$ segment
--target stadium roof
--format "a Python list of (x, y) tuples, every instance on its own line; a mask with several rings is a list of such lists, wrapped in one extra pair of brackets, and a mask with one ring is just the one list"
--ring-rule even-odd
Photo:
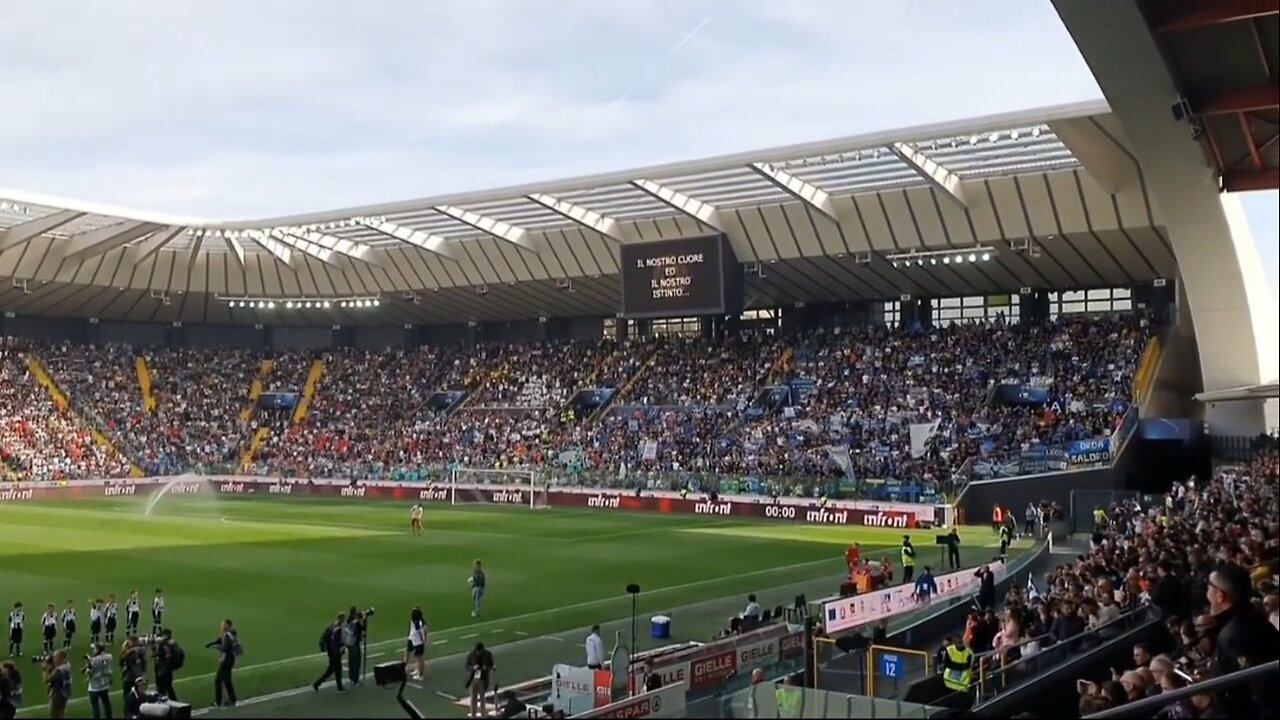
[[(258, 220), (212, 220), (171, 216), (0, 190), (0, 276), (12, 280), (0, 289), (0, 308), (7, 312), (138, 321), (291, 325), (433, 323), (611, 315), (619, 310), (618, 244), (725, 233), (747, 269), (747, 307), (824, 301), (1005, 293), (1024, 288), (1075, 288), (1126, 285), (1177, 275), (1175, 260), (1129, 143), (1104, 102), (1059, 106), (547, 183)], [(990, 263), (943, 264), (937, 253), (978, 249), (992, 253)], [(278, 300), (274, 309), (243, 305), (245, 300)]]

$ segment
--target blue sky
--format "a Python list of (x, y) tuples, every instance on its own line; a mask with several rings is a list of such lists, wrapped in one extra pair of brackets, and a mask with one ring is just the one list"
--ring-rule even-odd
[[(986, 0), (979, 5), (908, 0), (381, 0), (287, 0), (151, 1), (6, 0), (0, 31), (0, 159), (0, 186), (152, 210), (219, 218), (269, 216), (570, 176), (1099, 97), (1100, 92), (1048, 0)], [(1243, 199), (1274, 292), (1277, 281), (1277, 197), (1272, 191)]]

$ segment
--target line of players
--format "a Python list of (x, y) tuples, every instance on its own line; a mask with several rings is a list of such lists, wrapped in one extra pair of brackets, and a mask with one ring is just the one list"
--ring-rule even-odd
[[(77, 612), (74, 600), (68, 600), (65, 608), (59, 613), (53, 603), (49, 603), (41, 618), (42, 634), (42, 654), (48, 654), (54, 652), (59, 624), (62, 628), (62, 649), (66, 650), (72, 647), (77, 630)], [(96, 646), (103, 641), (108, 645), (113, 645), (119, 621), (119, 608), (115, 594), (109, 594), (105, 602), (101, 599), (93, 600), (89, 612), (89, 627), (91, 643)], [(25, 609), (21, 602), (15, 602), (9, 617), (9, 657), (21, 657), (26, 621)], [(126, 600), (124, 607), (125, 637), (137, 634), (141, 618), (141, 602), (138, 591), (132, 590)], [(157, 587), (152, 603), (152, 635), (158, 635), (162, 630), (165, 607), (165, 598), (161, 589)]]

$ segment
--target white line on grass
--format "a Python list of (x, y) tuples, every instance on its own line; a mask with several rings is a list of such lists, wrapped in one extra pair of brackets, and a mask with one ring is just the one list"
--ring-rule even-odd
[(436, 695), (452, 702), (457, 702), (461, 699), (459, 697), (448, 694), (441, 691), (436, 691), (435, 693)]
[[(624, 594), (510, 616), (442, 630), (436, 635), (493, 628), (498, 624), (543, 617), (574, 610), (591, 608), (628, 599), (630, 595)], [(664, 587), (644, 592), (649, 597), (741, 579), (771, 575), (836, 562), (836, 558), (826, 558), (790, 565), (780, 566)], [(310, 661), (315, 662), (320, 656), (319, 652), (236, 667), (235, 675)], [(241, 701), (240, 705), (257, 703), (294, 695), (311, 688), (307, 687), (283, 691)], [(215, 672), (180, 677), (175, 680), (175, 685), (213, 679)], [(544, 640), (565, 640), (551, 636), (533, 636), (515, 631), (524, 636), (522, 640), (504, 644), (508, 646)], [(368, 649), (392, 647), (404, 642), (403, 637), (368, 643)], [(87, 703), (87, 697), (73, 697), (68, 705)]]

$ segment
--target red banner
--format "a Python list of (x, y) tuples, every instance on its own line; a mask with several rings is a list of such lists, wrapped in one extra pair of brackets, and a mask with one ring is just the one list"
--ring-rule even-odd
[[(233, 495), (266, 495), (443, 503), (452, 501), (453, 487), (389, 482), (351, 483), (331, 480), (309, 481), (283, 481), (245, 477), (228, 479), (224, 476), (168, 483), (165, 479), (145, 479), (137, 481), (85, 482), (64, 485), (43, 483), (0, 488), (0, 503), (102, 497), (146, 495), (167, 483), (169, 494), (186, 495), (210, 492)], [(554, 490), (544, 491), (546, 505), (552, 507), (581, 508), (603, 511), (646, 512), (752, 518), (804, 524), (898, 528), (905, 529), (918, 527), (917, 516), (912, 512), (870, 510), (767, 503), (702, 500), (603, 492), (596, 494)], [(471, 485), (465, 488), (467, 502), (529, 506), (531, 492), (528, 488)]]

